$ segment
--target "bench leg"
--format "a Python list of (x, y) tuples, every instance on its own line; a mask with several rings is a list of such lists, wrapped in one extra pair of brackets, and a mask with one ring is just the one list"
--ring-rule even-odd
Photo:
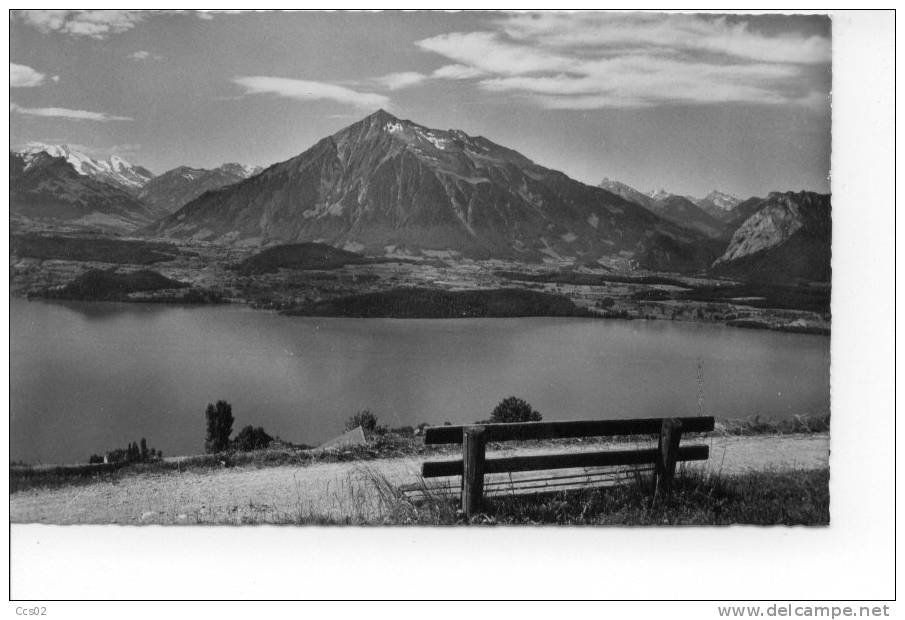
[(463, 467), (462, 490), (462, 509), (466, 517), (469, 518), (481, 512), (483, 508), (483, 494), (486, 439), (484, 427), (468, 427), (463, 430)]
[(655, 466), (655, 479), (654, 496), (660, 491), (668, 493), (674, 477), (677, 457), (682, 430), (682, 424), (680, 420), (673, 418), (668, 418), (663, 420), (660, 433), (658, 454)]

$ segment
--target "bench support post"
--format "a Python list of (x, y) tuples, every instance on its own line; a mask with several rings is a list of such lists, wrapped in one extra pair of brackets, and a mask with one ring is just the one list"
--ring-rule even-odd
[(481, 512), (483, 507), (483, 494), (486, 436), (484, 427), (479, 426), (474, 427), (468, 427), (463, 430), (463, 464), (462, 493), (461, 504), (464, 513), (467, 519)]
[(654, 496), (660, 491), (669, 492), (674, 477), (679, 446), (682, 430), (682, 422), (672, 417), (663, 420), (659, 438), (659, 446), (657, 458), (655, 465), (655, 479)]

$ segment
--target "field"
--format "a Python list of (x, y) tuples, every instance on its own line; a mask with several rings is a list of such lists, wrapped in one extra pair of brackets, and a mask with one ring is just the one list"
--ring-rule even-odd
[(588, 312), (580, 310), (574, 303), (564, 296), (518, 289), (501, 289), (470, 291), (447, 291), (422, 288), (399, 288), (392, 290), (338, 298), (298, 307), (285, 311), (291, 315), (355, 317), (370, 318), (382, 317), (401, 318), (459, 318), (557, 316), (588, 316)]
[(111, 238), (97, 235), (89, 236), (74, 236), (23, 234), (15, 234), (10, 236), (10, 253), (18, 256), (46, 260), (66, 260), (73, 261), (144, 265), (170, 261), (179, 256), (181, 252), (175, 245), (165, 243)]
[[(618, 319), (673, 320), (718, 323), (734, 327), (772, 329), (802, 333), (829, 334), (829, 288), (806, 283), (775, 285), (648, 271), (625, 265), (528, 264), (504, 260), (471, 260), (451, 255), (422, 257), (404, 255), (366, 256), (315, 243), (292, 244), (267, 248), (232, 247), (193, 242), (181, 245), (111, 238), (29, 234), (13, 237), (10, 266), (12, 294), (52, 297), (90, 270), (138, 271), (150, 264), (164, 277), (192, 285), (191, 303), (227, 301), (296, 314), (331, 316), (432, 317), (513, 316), (595, 316)], [(168, 291), (147, 290), (120, 300), (182, 302)], [(455, 312), (443, 308), (448, 303), (457, 304)], [(515, 306), (527, 303), (523, 311)]]

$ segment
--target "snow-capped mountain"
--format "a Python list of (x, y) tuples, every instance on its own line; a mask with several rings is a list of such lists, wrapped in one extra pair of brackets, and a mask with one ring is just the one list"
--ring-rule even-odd
[(52, 157), (65, 159), (75, 170), (78, 174), (115, 185), (135, 195), (154, 175), (143, 167), (134, 165), (116, 155), (112, 155), (106, 160), (94, 159), (68, 145), (54, 145), (39, 143), (31, 143), (20, 150), (28, 166), (37, 154), (46, 153)]
[[(603, 189), (582, 184), (560, 172), (541, 167), (519, 153), (480, 136), (470, 136), (463, 131), (432, 129), (379, 111), (322, 140), (303, 153), (240, 182), (204, 194), (145, 230), (159, 236), (229, 242), (240, 240), (262, 244), (318, 241), (377, 254), (394, 251), (454, 251), (470, 257), (517, 257), (528, 260), (565, 257), (591, 261), (607, 255), (631, 258), (647, 268), (694, 269), (717, 258), (699, 233), (668, 222), (642, 207)], [(702, 243), (709, 250), (697, 252)]]
[(58, 226), (117, 232), (129, 232), (158, 218), (162, 213), (156, 211), (119, 186), (79, 172), (68, 159), (41, 151), (26, 154), (10, 152), (9, 180), (10, 184), (9, 204), (10, 216), (20, 224), (40, 223), (47, 226)]

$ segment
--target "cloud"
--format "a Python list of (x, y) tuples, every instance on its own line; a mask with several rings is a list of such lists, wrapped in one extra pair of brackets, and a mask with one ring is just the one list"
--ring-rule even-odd
[(754, 31), (746, 21), (731, 22), (726, 16), (642, 13), (543, 13), (539, 14), (520, 14), (508, 16), (502, 24), (502, 30), (511, 38), (522, 41), (531, 41), (549, 48), (568, 49), (591, 47), (625, 49), (642, 47), (648, 50), (655, 48), (670, 50), (694, 50), (753, 60), (785, 63), (818, 64), (831, 62), (830, 39), (818, 36), (804, 36), (797, 33), (767, 35)]
[(431, 77), (452, 80), (479, 79), (478, 86), (483, 90), (524, 96), (544, 108), (582, 110), (613, 107), (648, 107), (660, 105), (738, 103), (819, 107), (822, 101), (820, 91), (828, 88), (813, 71), (812, 67), (825, 67), (827, 77), (832, 56), (828, 37), (803, 35), (793, 31), (761, 33), (743, 19), (704, 15), (637, 13), (544, 13), (508, 15), (493, 22), (494, 30), (449, 33), (416, 42), (417, 47), (455, 62), (435, 70)]
[(61, 118), (75, 120), (84, 120), (104, 122), (111, 121), (132, 121), (132, 118), (112, 115), (104, 113), (53, 107), (45, 108), (24, 108), (14, 103), (10, 103), (10, 111), (20, 114), (30, 116)]
[(122, 33), (132, 28), (143, 19), (143, 12), (134, 10), (20, 10), (14, 14), (25, 23), (44, 33), (59, 32), (75, 37), (87, 37), (97, 39), (103, 39), (111, 34)]
[(217, 15), (227, 15), (240, 14), (245, 11), (240, 10), (212, 9), (210, 10), (196, 10), (195, 15), (200, 19), (208, 21), (214, 20)]
[(165, 57), (159, 54), (153, 53), (143, 50), (139, 50), (130, 54), (129, 58), (137, 61), (154, 60), (163, 60)]
[(306, 101), (321, 100), (330, 100), (339, 103), (352, 105), (363, 108), (386, 107), (389, 103), (389, 98), (380, 94), (356, 91), (346, 87), (322, 82), (263, 76), (235, 77), (232, 81), (246, 89), (246, 94), (269, 94), (291, 99)]
[[(30, 67), (23, 65), (10, 62), (10, 87), (14, 88), (29, 87), (35, 87), (41, 85), (44, 81), (46, 76)], [(52, 80), (57, 81), (58, 78), (54, 77)]]
[(485, 72), (475, 67), (458, 64), (445, 65), (435, 70), (431, 75), (433, 78), (456, 80), (461, 80), (485, 76)]
[(428, 76), (417, 72), (399, 72), (385, 75), (373, 80), (391, 90), (395, 90), (416, 85), (428, 79)]
[(421, 49), (439, 54), (478, 71), (514, 75), (543, 71), (567, 71), (572, 63), (572, 59), (528, 46), (505, 41), (493, 32), (473, 32), (471, 33), (449, 33), (415, 42)]

